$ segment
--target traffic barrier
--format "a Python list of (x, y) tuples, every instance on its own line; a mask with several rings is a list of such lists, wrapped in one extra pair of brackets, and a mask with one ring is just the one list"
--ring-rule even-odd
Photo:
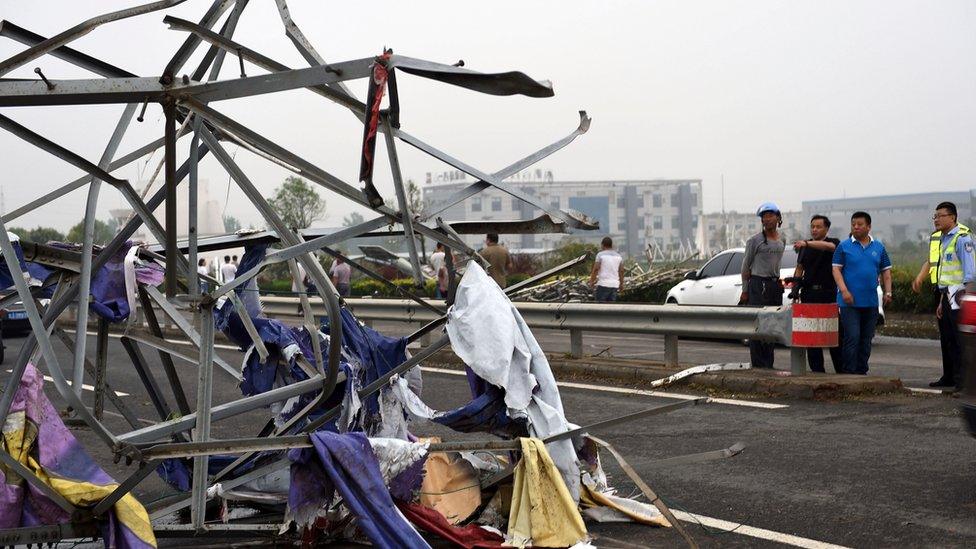
[[(665, 335), (665, 363), (677, 365), (678, 337), (739, 340), (752, 339), (787, 345), (792, 345), (792, 320), (790, 307), (743, 307), (629, 304), (512, 302), (531, 328), (566, 330), (570, 332), (571, 356), (578, 357), (582, 355), (582, 335), (584, 331), (660, 335)], [(435, 312), (410, 300), (390, 299), (352, 298), (345, 301), (346, 306), (362, 321), (390, 321), (410, 323), (426, 323), (439, 318)], [(299, 299), (285, 297), (261, 297), (265, 313), (270, 316), (295, 317)], [(320, 302), (312, 301), (313, 315), (325, 315), (325, 310)], [(443, 300), (428, 300), (429, 304), (442, 309), (446, 306)]]
[(836, 303), (795, 303), (792, 307), (792, 346), (812, 348), (835, 347), (839, 344), (838, 329), (839, 322), (838, 317), (838, 307)]

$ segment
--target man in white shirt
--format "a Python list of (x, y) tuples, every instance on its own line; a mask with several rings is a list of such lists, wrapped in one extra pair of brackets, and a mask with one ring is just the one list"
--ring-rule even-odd
[[(209, 273), (206, 263), (206, 259), (200, 258), (198, 261), (198, 266), (197, 271), (200, 276), (207, 276)], [(206, 293), (208, 290), (208, 283), (201, 278), (199, 282), (200, 293)]]
[(594, 297), (597, 302), (613, 302), (617, 300), (618, 294), (623, 288), (623, 281), (624, 273), (622, 263), (622, 258), (618, 252), (613, 249), (612, 238), (604, 237), (601, 243), (601, 251), (596, 256), (589, 283), (591, 287), (595, 287)]
[[(428, 260), (429, 264), (433, 270), (435, 278), (439, 280), (440, 278), (440, 269), (445, 266), (445, 249), (442, 243), (438, 242), (436, 245), (436, 251), (430, 255)], [(435, 298), (442, 298), (446, 297), (441, 290), (439, 284), (435, 284)]]
[(236, 278), (237, 268), (231, 261), (231, 256), (224, 256), (225, 263), (221, 265), (220, 270), (223, 281), (225, 283), (232, 281)]

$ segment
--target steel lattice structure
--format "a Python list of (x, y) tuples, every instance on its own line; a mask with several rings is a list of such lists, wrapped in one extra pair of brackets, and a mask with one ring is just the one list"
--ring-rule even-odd
[[(17, 385), (30, 361), (43, 358), (58, 393), (118, 459), (138, 464), (134, 472), (108, 497), (89, 509), (71, 505), (3, 450), (0, 459), (74, 517), (71, 523), (34, 531), (0, 532), (4, 540), (57, 539), (92, 534), (91, 523), (154, 471), (161, 460), (172, 457), (193, 458), (192, 489), (148, 509), (154, 520), (189, 507), (189, 525), (169, 527), (175, 530), (219, 530), (223, 526), (204, 524), (207, 489), (219, 481), (227, 490), (288, 464), (284, 457), (234, 478), (230, 467), (208, 477), (208, 456), (220, 452), (241, 454), (238, 464), (256, 452), (308, 446), (308, 433), (340, 412), (337, 408), (309, 424), (299, 424), (313, 407), (327, 400), (340, 380), (340, 345), (330, 345), (326, 357), (313, 338), (315, 356), (301, 359), (309, 379), (231, 402), (213, 403), (214, 365), (236, 381), (242, 374), (214, 354), (213, 307), (222, 296), (244, 309), (234, 289), (246, 284), (268, 265), (286, 261), (295, 277), (300, 263), (317, 286), (317, 296), (300, 295), (305, 327), (313, 334), (317, 330), (308, 299), (321, 300), (331, 318), (338, 318), (342, 303), (332, 282), (312, 253), (321, 249), (337, 257), (336, 245), (351, 238), (378, 233), (404, 235), (415, 279), (423, 281), (415, 236), (438, 241), (464, 258), (481, 259), (458, 235), (490, 232), (503, 234), (596, 229), (598, 224), (581, 213), (557, 209), (503, 180), (562, 149), (588, 130), (591, 121), (582, 110), (576, 130), (498, 171), (484, 171), (407, 132), (400, 124), (395, 75), (406, 74), (493, 95), (553, 96), (551, 85), (518, 72), (493, 74), (392, 54), (329, 63), (317, 52), (291, 18), (286, 0), (275, 0), (286, 34), (310, 66), (292, 69), (234, 40), (235, 28), (249, 0), (215, 0), (197, 24), (167, 15), (162, 21), (187, 37), (158, 76), (139, 76), (68, 47), (68, 43), (100, 26), (175, 6), (184, 0), (164, 0), (95, 17), (48, 39), (7, 21), (0, 22), (0, 35), (29, 46), (24, 51), (0, 62), (0, 76), (49, 54), (96, 74), (96, 79), (48, 80), (38, 68), (36, 80), (0, 78), (0, 107), (108, 104), (125, 105), (115, 130), (97, 163), (86, 159), (0, 114), (0, 127), (80, 169), (88, 174), (3, 216), (0, 222), (0, 248), (17, 287), (3, 302), (23, 301), (32, 329), (0, 399), (0, 417), (6, 417)], [(166, 264), (164, 293), (149, 285), (139, 287), (139, 299), (147, 324), (128, 329), (122, 343), (143, 379), (161, 422), (145, 428), (110, 388), (106, 360), (107, 322), (99, 321), (95, 363), (86, 360), (86, 337), (72, 338), (55, 323), (70, 306), (89, 294), (92, 276), (143, 226), (160, 244), (138, 250), (142, 256)], [(220, 101), (304, 88), (351, 112), (364, 124), (362, 185), (347, 182), (219, 111)], [(289, 229), (224, 147), (236, 144), (378, 214), (373, 219), (334, 233)], [(79, 251), (63, 250), (36, 243), (22, 244), (30, 259), (56, 270), (57, 291), (45, 308), (34, 299), (38, 290), (24, 280), (6, 229), (10, 222), (72, 191), (87, 188), (84, 240)], [(197, 165), (208, 153), (214, 157), (265, 219), (269, 231), (197, 239)], [(477, 179), (435, 211), (413, 212), (406, 195), (396, 150), (404, 143)], [(312, 403), (282, 427), (246, 438), (214, 441), (210, 424), (305, 393), (317, 394)], [(206, 277), (214, 291), (201, 293), (196, 264), (199, 252), (258, 242), (272, 242), (279, 246), (257, 266), (224, 285)], [(545, 212), (532, 220), (451, 223), (440, 217), (444, 210), (492, 187)], [(93, 242), (95, 211), (102, 182), (117, 188), (136, 214), (97, 254)], [(113, 172), (162, 147), (165, 185), (145, 199)], [(161, 104), (165, 115), (164, 136), (122, 155), (118, 148), (127, 127), (149, 102)], [(372, 141), (383, 135), (395, 193), (395, 207), (388, 205), (372, 183)], [(359, 392), (362, 396), (376, 392), (394, 375), (407, 371), (449, 343), (446, 335)], [(183, 357), (199, 363), (196, 399), (185, 393), (172, 360)], [(221, 80), (217, 78), (228, 55), (265, 70), (264, 74)], [(177, 187), (185, 182), (189, 189), (187, 240), (177, 239)], [(107, 398), (132, 425), (130, 432), (112, 433), (100, 418)], [(445, 310), (400, 287), (397, 291), (442, 316), (410, 336), (413, 341), (443, 325)], [(189, 346), (177, 346), (165, 338), (154, 310), (159, 308), (182, 331)], [(164, 391), (148, 371), (141, 348), (159, 352), (168, 384)], [(79, 398), (85, 370), (96, 379), (96, 404), (90, 409)], [(443, 444), (441, 449), (516, 448), (511, 441)], [(55, 339), (73, 348), (73, 365), (63, 365), (53, 349)], [(247, 314), (240, 316), (262, 359), (268, 354)], [(78, 306), (75, 334), (85, 334), (89, 323), (88, 306)], [(191, 55), (200, 47), (208, 48), (201, 62), (190, 74), (181, 74)], [(348, 86), (365, 79), (369, 88), (368, 102), (359, 101)], [(181, 137), (189, 137), (189, 159), (177, 167), (177, 146)], [(342, 341), (342, 323), (330, 322), (330, 341)], [(531, 279), (526, 285), (579, 263), (580, 258)], [(165, 204), (165, 223), (159, 223), (151, 212)], [(183, 315), (189, 310), (199, 311), (196, 326)], [(668, 412), (679, 404), (652, 409), (643, 415)], [(386, 107), (379, 108), (385, 90), (390, 96)], [(249, 525), (256, 532), (278, 526)], [(453, 265), (449, 265), (452, 288), (456, 287)], [(169, 408), (167, 392), (177, 408)]]

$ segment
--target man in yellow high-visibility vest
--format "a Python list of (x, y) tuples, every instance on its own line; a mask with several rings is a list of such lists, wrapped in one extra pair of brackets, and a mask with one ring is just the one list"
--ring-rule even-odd
[(961, 365), (961, 344), (958, 333), (959, 299), (965, 286), (976, 278), (976, 264), (973, 239), (969, 228), (958, 223), (956, 205), (950, 202), (942, 202), (936, 208), (933, 218), (935, 230), (930, 237), (929, 259), (923, 265), (912, 285), (913, 292), (919, 293), (924, 282), (928, 278), (939, 295), (939, 304), (936, 311), (939, 329), (943, 363), (943, 374), (939, 380), (932, 382), (929, 386), (961, 389), (963, 383)]

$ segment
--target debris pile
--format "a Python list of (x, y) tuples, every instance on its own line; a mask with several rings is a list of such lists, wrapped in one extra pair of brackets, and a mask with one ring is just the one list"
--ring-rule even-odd
[[(520, 290), (511, 296), (513, 301), (550, 302), (585, 302), (594, 300), (594, 290), (589, 284), (589, 277), (575, 276), (566, 276), (555, 278), (547, 282)], [(656, 287), (663, 286), (669, 287), (680, 281), (687, 269), (674, 267), (660, 270), (644, 271), (638, 268), (634, 270), (624, 278), (624, 289), (621, 298), (625, 300), (628, 295), (639, 294)]]

